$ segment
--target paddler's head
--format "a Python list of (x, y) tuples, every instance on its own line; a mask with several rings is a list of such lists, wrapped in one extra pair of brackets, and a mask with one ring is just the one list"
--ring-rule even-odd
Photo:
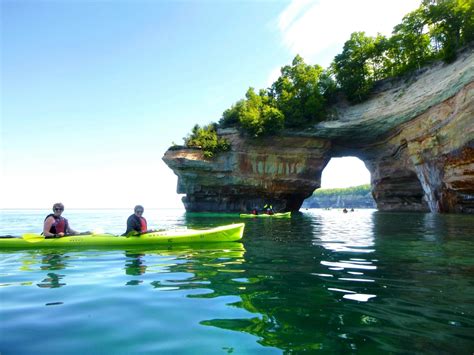
[(55, 216), (60, 216), (64, 210), (64, 205), (61, 203), (55, 203), (53, 206), (53, 212)]
[(137, 217), (141, 217), (143, 214), (144, 210), (143, 206), (139, 205), (137, 205), (136, 207), (135, 205), (134, 212)]

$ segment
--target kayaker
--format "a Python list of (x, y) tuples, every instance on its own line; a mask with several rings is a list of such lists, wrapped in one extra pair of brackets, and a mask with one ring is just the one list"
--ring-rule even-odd
[(144, 207), (140, 205), (136, 205), (134, 209), (134, 214), (130, 215), (127, 220), (127, 227), (126, 232), (122, 235), (137, 235), (142, 233), (146, 233), (148, 231), (146, 219), (143, 217)]
[(274, 213), (272, 205), (268, 204), (265, 204), (265, 205), (263, 209), (264, 213), (268, 214), (269, 215), (273, 215)]
[(43, 235), (47, 238), (51, 238), (62, 237), (66, 235), (74, 235), (78, 233), (72, 229), (69, 224), (67, 219), (61, 216), (64, 210), (64, 205), (61, 203), (55, 203), (53, 206), (53, 214), (49, 214), (44, 220)]

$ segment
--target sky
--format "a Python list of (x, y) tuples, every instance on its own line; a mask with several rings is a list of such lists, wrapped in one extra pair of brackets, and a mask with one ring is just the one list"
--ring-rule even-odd
[[(149, 208), (182, 207), (181, 196), (176, 193), (177, 177), (160, 159), (172, 143), (181, 144), (196, 122), (201, 125), (218, 121), (224, 111), (244, 96), (248, 87), (267, 88), (277, 79), (281, 67), (290, 63), (297, 53), (308, 63), (327, 67), (353, 31), (363, 31), (373, 36), (378, 32), (388, 35), (405, 14), (419, 6), (418, 0), (327, 0), (311, 1), (231, 0), (227, 1), (209, 0), (67, 0), (0, 0), (1, 51), (0, 92), (1, 173), (0, 192), (0, 208), (49, 208), (59, 200), (70, 208), (128, 208), (140, 203)], [(353, 158), (349, 160), (332, 159), (322, 174), (322, 187), (348, 187), (370, 182), (370, 176), (363, 163)]]

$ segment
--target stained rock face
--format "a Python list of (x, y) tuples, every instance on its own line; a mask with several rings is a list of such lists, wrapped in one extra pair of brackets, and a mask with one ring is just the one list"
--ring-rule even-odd
[(331, 157), (356, 156), (363, 160), (371, 173), (372, 193), (380, 210), (395, 211), (418, 211), (474, 213), (474, 52), (469, 50), (460, 55), (457, 61), (449, 65), (440, 63), (411, 78), (383, 83), (369, 100), (355, 106), (336, 105), (337, 120), (322, 123), (298, 132), (285, 132), (283, 136), (256, 140), (243, 137), (235, 130), (223, 130), (218, 133), (231, 141), (231, 151), (220, 154), (212, 160), (204, 159), (200, 150), (172, 146), (162, 158), (178, 177), (178, 193), (186, 194), (183, 200), (187, 211), (246, 211), (266, 203), (273, 203), (275, 210), (294, 211), (299, 209), (304, 199), (320, 186), (321, 173)]
[(474, 82), (465, 86), (454, 96), (432, 107), (414, 119), (404, 124), (390, 137), (371, 149), (372, 156), (366, 159), (366, 164), (371, 167), (373, 194), (379, 209), (386, 210), (421, 211), (465, 213), (474, 213)]
[(188, 211), (224, 211), (228, 212), (247, 211), (255, 207), (260, 207), (267, 203), (272, 203), (275, 210), (298, 210), (305, 198), (309, 197), (320, 184), (321, 173), (329, 158), (330, 141), (321, 139), (292, 137), (281, 137), (254, 141), (242, 139), (236, 130), (226, 130), (219, 133), (231, 142), (232, 148), (230, 152), (222, 153), (212, 160), (204, 159), (200, 150), (194, 149), (169, 149), (162, 158), (178, 176), (178, 193), (186, 193), (183, 202)]

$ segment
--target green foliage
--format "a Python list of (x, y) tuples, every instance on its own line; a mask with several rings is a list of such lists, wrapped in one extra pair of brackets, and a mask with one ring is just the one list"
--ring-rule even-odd
[(395, 26), (392, 37), (388, 38), (380, 34), (375, 37), (367, 37), (364, 32), (356, 32), (351, 34), (351, 38), (344, 45), (343, 52), (335, 57), (332, 66), (339, 86), (351, 102), (360, 102), (367, 98), (375, 81), (390, 77), (398, 76), (414, 69), (418, 69), (434, 56), (429, 35), (425, 33), (426, 27), (424, 13), (421, 8), (406, 15), (401, 24)]
[(375, 40), (371, 37), (367, 37), (364, 32), (353, 32), (349, 40), (345, 42), (342, 53), (336, 56), (332, 65), (338, 83), (343, 92), (347, 95), (348, 99), (354, 102), (359, 102), (367, 97), (373, 85), (374, 80), (369, 63), (369, 59), (375, 50)]
[(246, 94), (246, 98), (239, 101), (229, 109), (224, 112), (219, 124), (224, 127), (236, 125), (244, 129), (249, 134), (256, 137), (266, 135), (277, 134), (284, 126), (284, 116), (280, 110), (274, 106), (274, 101), (265, 90), (260, 90), (259, 94), (256, 94), (253, 88), (249, 88)]
[(313, 192), (313, 196), (317, 197), (337, 195), (338, 196), (355, 195), (364, 196), (371, 193), (371, 185), (369, 184), (365, 184), (367, 185), (362, 185), (353, 187), (345, 188), (322, 189), (315, 190), (315, 192)]
[(241, 127), (253, 136), (260, 136), (274, 134), (278, 132), (283, 128), (284, 120), (284, 116), (277, 108), (273, 107), (271, 99), (265, 91), (261, 90), (259, 94), (255, 93), (253, 88), (249, 88), (246, 94), (246, 100), (243, 104), (239, 116)]
[(209, 124), (209, 125), (201, 127), (196, 124), (193, 128), (191, 134), (184, 138), (185, 145), (188, 147), (202, 148), (203, 154), (206, 158), (212, 158), (216, 153), (229, 150), (230, 149), (230, 145), (227, 140), (226, 140), (217, 136), (217, 125), (214, 123)]
[(325, 108), (325, 99), (322, 91), (329, 85), (328, 76), (324, 77), (325, 81), (320, 84), (320, 78), (323, 73), (323, 69), (318, 65), (309, 65), (305, 64), (303, 58), (298, 55), (294, 59), (291, 66), (284, 66), (281, 70), (281, 75), (278, 79), (272, 86), (270, 90), (270, 95), (275, 101), (276, 106), (284, 115), (286, 127), (299, 127), (311, 122), (320, 121), (324, 118)]
[(267, 135), (276, 134), (284, 128), (299, 127), (309, 123), (323, 120), (325, 116), (326, 104), (326, 98), (335, 93), (336, 85), (329, 72), (325, 71), (318, 65), (307, 65), (300, 56), (296, 56), (291, 66), (286, 66), (281, 69), (281, 77), (267, 90), (260, 90), (258, 95), (252, 87), (247, 91), (245, 99), (239, 101), (229, 109), (224, 112), (219, 123), (222, 127), (236, 126), (240, 127), (249, 134), (256, 137)]
[(368, 37), (362, 32), (355, 32), (345, 44), (342, 53), (336, 56), (332, 64), (332, 69), (336, 77), (338, 86), (352, 102), (360, 102), (367, 97), (375, 81), (386, 78), (398, 76), (420, 68), (433, 59), (441, 58), (448, 62), (454, 60), (458, 49), (474, 40), (474, 2), (470, 0), (424, 0), (419, 8), (405, 16), (400, 24), (394, 27), (393, 35), (389, 38), (379, 35), (375, 37)]
[(474, 40), (474, 4), (472, 0), (423, 0), (421, 8), (424, 12), (426, 24), (429, 25), (431, 37), (440, 53), (442, 58), (447, 61), (451, 61), (455, 59), (457, 49), (466, 44)]
[[(277, 134), (284, 128), (297, 128), (328, 119), (332, 113), (327, 104), (334, 103), (341, 92), (352, 102), (361, 102), (368, 97), (376, 81), (402, 75), (420, 68), (435, 59), (441, 58), (448, 62), (454, 60), (457, 52), (461, 47), (474, 41), (474, 0), (422, 0), (419, 8), (406, 15), (400, 24), (395, 26), (391, 38), (379, 34), (375, 37), (368, 36), (363, 32), (354, 32), (345, 43), (342, 52), (335, 57), (327, 71), (317, 65), (309, 65), (297, 54), (291, 65), (282, 66), (280, 76), (267, 90), (260, 90), (257, 94), (253, 88), (249, 88), (244, 99), (238, 101), (223, 113), (219, 123), (221, 127), (237, 127), (254, 137)], [(204, 146), (203, 141), (210, 147), (207, 151), (211, 153), (218, 147), (224, 146), (217, 137), (202, 138), (212, 133), (201, 134), (195, 137), (194, 130), (191, 137), (185, 138), (192, 144)]]
[(401, 24), (395, 26), (393, 35), (389, 40), (385, 53), (389, 59), (387, 63), (387, 76), (396, 76), (412, 70), (421, 68), (427, 61), (433, 57), (434, 53), (428, 33), (425, 32), (426, 28), (426, 18), (423, 10), (420, 8), (405, 16)]
[(237, 125), (241, 122), (239, 116), (242, 111), (245, 104), (245, 100), (240, 100), (233, 105), (228, 109), (224, 111), (221, 119), (218, 123), (223, 127), (229, 127)]

